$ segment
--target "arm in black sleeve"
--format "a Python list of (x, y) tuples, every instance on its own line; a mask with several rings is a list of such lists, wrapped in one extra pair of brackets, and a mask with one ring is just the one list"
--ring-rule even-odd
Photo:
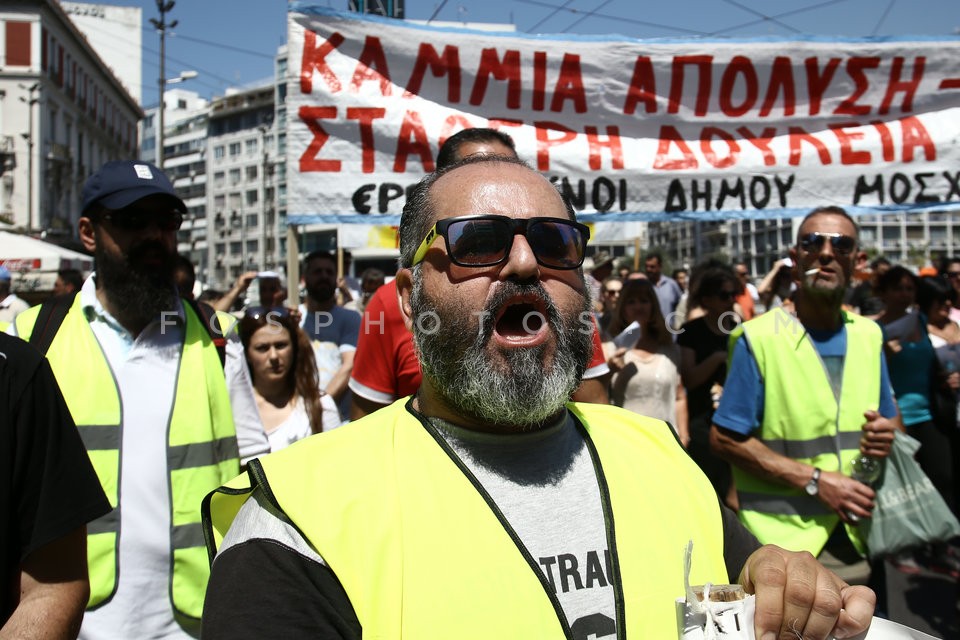
[(735, 513), (721, 502), (720, 503), (724, 540), (724, 559), (730, 584), (735, 584), (738, 580), (742, 569), (747, 559), (751, 554), (762, 546), (753, 534), (740, 522)]
[(345, 591), (330, 568), (274, 540), (253, 539), (228, 548), (217, 557), (213, 565), (206, 595), (202, 625), (203, 637), (208, 640), (222, 638), (238, 639), (283, 638), (323, 638), (333, 640), (359, 640), (361, 636), (360, 624)]

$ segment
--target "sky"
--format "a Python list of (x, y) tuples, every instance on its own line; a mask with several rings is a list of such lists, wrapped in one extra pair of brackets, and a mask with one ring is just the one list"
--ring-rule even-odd
[[(514, 23), (518, 31), (527, 33), (616, 34), (638, 38), (732, 38), (812, 35), (849, 37), (922, 35), (955, 38), (960, 31), (960, 0), (669, 0), (665, 2), (657, 0), (406, 0), (406, 18), (424, 20)], [(175, 78), (184, 70), (198, 71), (198, 76), (179, 85), (207, 98), (224, 94), (226, 88), (265, 81), (273, 77), (273, 59), (278, 47), (286, 42), (286, 2), (282, 0), (177, 0), (165, 17), (168, 24), (177, 19), (178, 25), (166, 31), (166, 77)], [(143, 106), (156, 105), (159, 68), (159, 36), (148, 20), (159, 17), (156, 0), (108, 0), (109, 5), (140, 6), (143, 11)], [(346, 9), (347, 0), (316, 0), (316, 5)]]

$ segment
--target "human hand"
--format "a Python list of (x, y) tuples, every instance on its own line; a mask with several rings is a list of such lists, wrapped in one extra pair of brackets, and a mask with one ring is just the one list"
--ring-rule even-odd
[(874, 501), (876, 494), (873, 488), (864, 483), (838, 472), (823, 471), (819, 480), (819, 489), (817, 497), (840, 516), (845, 523), (855, 524), (862, 518), (870, 518), (875, 505)]
[(862, 435), (860, 441), (860, 450), (862, 454), (876, 458), (885, 458), (889, 455), (896, 429), (896, 425), (888, 419), (882, 416), (876, 410), (868, 410), (863, 413), (866, 421), (862, 426)]
[(253, 280), (257, 278), (259, 272), (255, 271), (247, 271), (238, 276), (237, 280), (234, 287), (237, 291), (242, 293), (248, 289)]
[(960, 372), (953, 371), (946, 378), (946, 384), (949, 389), (956, 391), (960, 388)]
[(625, 359), (624, 357), (627, 350), (626, 348), (618, 348), (607, 358), (607, 364), (612, 373), (616, 373), (623, 369), (625, 365)]
[(756, 594), (754, 624), (756, 638), (763, 640), (804, 638), (814, 640), (834, 637), (840, 639), (851, 638), (865, 631), (870, 625), (877, 599), (873, 591), (863, 586), (850, 586), (819, 563), (807, 552), (791, 552), (772, 545), (766, 545), (755, 552), (747, 559), (739, 581), (747, 593)]

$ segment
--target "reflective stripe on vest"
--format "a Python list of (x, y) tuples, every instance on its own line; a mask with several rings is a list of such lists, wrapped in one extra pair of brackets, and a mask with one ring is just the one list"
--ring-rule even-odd
[[(566, 618), (555, 609), (541, 572), (524, 558), (514, 540), (474, 486), (402, 400), (359, 421), (303, 441), (251, 464), (250, 472), (210, 495), (205, 502), (205, 523), (210, 547), (217, 545), (254, 484), (262, 487), (323, 558), (345, 588), (367, 638), (572, 638)], [(727, 582), (722, 545), (723, 534), (717, 497), (707, 480), (675, 440), (667, 425), (612, 406), (570, 404), (597, 454), (601, 471), (597, 480), (610, 497), (608, 541), (613, 575), (626, 597), (618, 603), (619, 637), (648, 638), (677, 637), (674, 599), (683, 595), (683, 552), (687, 540), (694, 540), (692, 582)]]
[[(810, 338), (797, 320), (779, 308), (744, 324), (742, 330), (756, 361), (764, 386), (763, 424), (755, 434), (764, 444), (777, 453), (825, 470), (849, 473), (851, 461), (858, 455), (865, 410), (878, 408), (880, 395), (881, 332), (874, 322), (853, 314), (844, 314), (847, 348), (844, 362), (840, 402), (836, 401), (825, 367)], [(734, 466), (733, 470), (741, 507), (740, 518), (761, 542), (777, 544), (793, 550), (805, 550), (817, 556), (840, 520), (838, 515), (817, 499), (800, 490), (757, 477)], [(851, 540), (862, 553), (866, 549), (858, 527), (846, 527)]]
[[(204, 547), (199, 507), (205, 493), (237, 474), (239, 465), (236, 437), (222, 367), (209, 335), (190, 307), (183, 305), (187, 321), (168, 433), (167, 464), (169, 474), (172, 566), (171, 589), (173, 608), (185, 617), (200, 619), (209, 569)], [(78, 295), (46, 354), (107, 496), (115, 510), (88, 524), (88, 558), (91, 592), (88, 608), (96, 608), (109, 602), (116, 590), (119, 570), (117, 549), (120, 527), (118, 500), (119, 477), (122, 472), (119, 452), (122, 435), (122, 408), (115, 378), (85, 317)], [(28, 340), (39, 308), (34, 307), (17, 317), (18, 334)]]

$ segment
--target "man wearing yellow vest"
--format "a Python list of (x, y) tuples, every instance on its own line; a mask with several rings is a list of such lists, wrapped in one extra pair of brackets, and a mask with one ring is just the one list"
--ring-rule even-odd
[[(91, 596), (80, 633), (80, 639), (158, 638), (171, 639), (198, 637), (208, 567), (198, 507), (204, 495), (239, 472), (236, 434), (222, 366), (211, 336), (194, 310), (177, 297), (173, 278), (177, 233), (187, 209), (166, 176), (151, 164), (137, 161), (106, 162), (85, 184), (78, 232), (84, 247), (94, 254), (96, 269), (73, 300), (46, 352), (113, 511), (88, 525), (87, 546)], [(50, 327), (36, 306), (18, 316), (15, 331), (25, 339)]]
[(763, 542), (813, 554), (851, 583), (865, 584), (871, 572), (862, 557), (866, 548), (857, 521), (870, 516), (876, 494), (869, 485), (851, 477), (853, 461), (862, 455), (878, 458), (887, 457), (899, 419), (886, 371), (880, 328), (872, 321), (840, 309), (854, 266), (858, 237), (856, 224), (842, 208), (826, 207), (814, 210), (800, 224), (796, 246), (790, 251), (797, 288), (794, 317), (778, 308), (748, 322), (731, 338), (732, 356), (724, 392), (710, 433), (713, 450), (732, 464), (739, 500), (739, 519)]
[(720, 504), (708, 481), (684, 452), (668, 425), (607, 405), (567, 403), (591, 357), (593, 326), (582, 268), (589, 228), (576, 222), (572, 207), (547, 180), (518, 159), (475, 155), (428, 176), (409, 194), (401, 221), (398, 296), (407, 327), (412, 330), (423, 376), (419, 392), (328, 434), (323, 434), (251, 463), (247, 473), (207, 497), (203, 518), (213, 562), (204, 615), (205, 639), (282, 637), (459, 639), (494, 638), (678, 637), (674, 600), (684, 594), (684, 547), (693, 540), (692, 583), (740, 581), (757, 597), (757, 637), (796, 630), (807, 638), (850, 637), (868, 625), (875, 596), (865, 587), (849, 587), (806, 555), (758, 545)]

